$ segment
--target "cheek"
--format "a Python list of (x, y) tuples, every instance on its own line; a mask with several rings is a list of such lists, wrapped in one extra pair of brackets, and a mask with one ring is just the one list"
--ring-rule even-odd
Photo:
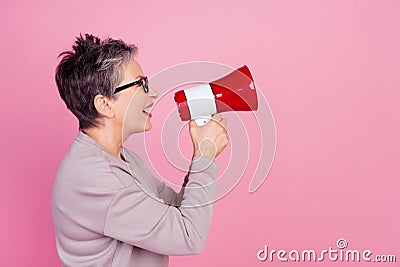
[(146, 117), (144, 113), (143, 114), (143, 109), (144, 105), (140, 98), (137, 97), (132, 99), (132, 100), (128, 105), (126, 110), (126, 114), (123, 114), (125, 128), (126, 127), (130, 129), (135, 132), (138, 131), (142, 131), (145, 126), (146, 122)]
[(142, 109), (136, 105), (134, 104), (136, 103), (130, 103), (130, 104), (127, 109), (126, 112), (126, 117), (135, 118), (139, 117), (142, 113)]
[(116, 115), (118, 118), (118, 120), (124, 120), (124, 119), (130, 108), (129, 104), (129, 100), (123, 100), (125, 101), (120, 101), (118, 107), (114, 110), (116, 111)]
[(123, 119), (123, 118), (131, 116), (135, 114), (138, 114), (139, 109), (138, 100), (139, 100), (135, 93), (132, 95), (124, 96), (124, 98), (119, 100), (121, 101), (119, 107), (118, 111), (118, 115)]

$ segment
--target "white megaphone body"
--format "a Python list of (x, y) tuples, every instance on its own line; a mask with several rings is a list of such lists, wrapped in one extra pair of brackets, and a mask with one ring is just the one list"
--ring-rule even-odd
[(203, 125), (208, 122), (213, 114), (229, 111), (250, 111), (257, 110), (258, 104), (256, 89), (253, 78), (248, 68), (245, 64), (244, 66), (215, 81), (186, 89), (176, 92), (174, 99), (177, 104), (180, 116), (183, 121), (194, 119), (199, 126)]

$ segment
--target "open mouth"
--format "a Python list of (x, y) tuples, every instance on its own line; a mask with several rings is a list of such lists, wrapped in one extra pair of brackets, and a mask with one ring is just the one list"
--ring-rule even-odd
[(153, 104), (153, 103), (144, 108), (142, 112), (146, 114), (146, 115), (150, 117), (152, 116), (151, 111)]

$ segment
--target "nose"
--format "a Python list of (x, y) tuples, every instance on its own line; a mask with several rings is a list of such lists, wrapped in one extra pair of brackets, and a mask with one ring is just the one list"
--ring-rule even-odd
[(152, 98), (157, 98), (158, 96), (158, 94), (156, 90), (151, 86), (149, 86), (149, 96), (154, 97)]

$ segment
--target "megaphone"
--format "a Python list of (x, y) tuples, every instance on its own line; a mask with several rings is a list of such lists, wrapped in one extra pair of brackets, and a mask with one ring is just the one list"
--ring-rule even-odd
[(197, 125), (202, 126), (208, 122), (213, 114), (228, 111), (250, 111), (257, 110), (258, 104), (256, 89), (254, 80), (248, 67), (244, 65), (225, 76), (212, 82), (181, 90), (175, 93), (174, 99), (177, 104), (180, 117), (182, 121), (194, 119)]

